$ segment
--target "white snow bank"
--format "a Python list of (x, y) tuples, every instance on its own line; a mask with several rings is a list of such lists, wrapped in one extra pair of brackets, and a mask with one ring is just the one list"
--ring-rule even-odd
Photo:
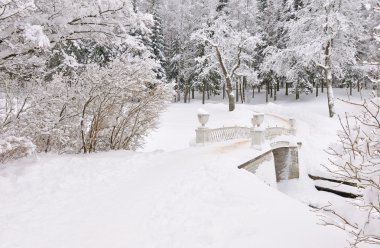
[(191, 248), (210, 247), (221, 248), (225, 247), (296, 248), (339, 248), (345, 245), (345, 235), (338, 229), (317, 225), (317, 217), (304, 205), (271, 188), (246, 171), (236, 169), (237, 165), (250, 156), (249, 149), (233, 149), (233, 144), (224, 147), (214, 146), (198, 148), (190, 148), (180, 152), (164, 153), (143, 153), (119, 152), (103, 153), (90, 156), (44, 156), (37, 162), (27, 165), (12, 165), (0, 171), (0, 248), (28, 248), (32, 247), (45, 248), (117, 248), (122, 247)]

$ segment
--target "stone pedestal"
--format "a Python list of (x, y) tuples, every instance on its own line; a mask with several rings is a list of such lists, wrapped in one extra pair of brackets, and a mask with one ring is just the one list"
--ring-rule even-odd
[(274, 161), (275, 165), (276, 177), (277, 182), (284, 180), (297, 179), (299, 178), (299, 171), (298, 152), (298, 148), (296, 147), (281, 147), (273, 150)]
[(262, 149), (262, 146), (265, 140), (264, 131), (263, 129), (259, 128), (252, 128), (250, 132), (251, 138), (251, 147), (255, 149), (260, 150)]
[(295, 136), (296, 134), (296, 130), (295, 126), (296, 122), (296, 119), (292, 118), (290, 118), (288, 122), (289, 122), (290, 128), (290, 134)]
[(299, 170), (298, 147), (289, 147), (289, 151), (291, 160), (291, 164), (289, 169), (290, 171), (288, 180), (289, 179), (298, 179), (299, 177)]
[(196, 142), (197, 144), (202, 143), (207, 143), (208, 141), (208, 137), (209, 129), (205, 127), (200, 127), (195, 130), (196, 132)]
[(197, 116), (199, 121), (201, 125), (201, 127), (198, 127), (196, 130), (196, 142), (197, 144), (201, 143), (205, 143), (209, 141), (209, 129), (205, 126), (209, 119), (209, 113), (203, 109), (198, 109), (198, 114)]

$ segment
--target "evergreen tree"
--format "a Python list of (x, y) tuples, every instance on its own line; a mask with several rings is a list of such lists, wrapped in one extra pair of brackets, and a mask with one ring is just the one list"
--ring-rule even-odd
[(167, 63), (167, 77), (168, 81), (170, 81), (174, 80), (179, 76), (181, 64), (181, 57), (182, 53), (180, 44), (180, 40), (178, 37), (174, 38), (170, 45), (170, 46), (167, 50), (168, 57), (170, 58)]
[(267, 0), (257, 0), (257, 4), (259, 12), (259, 13), (263, 13), (267, 8), (268, 6), (268, 4)]
[(303, 8), (303, 0), (294, 0), (293, 5), (294, 10), (297, 11), (302, 8)]
[(137, 4), (137, 0), (132, 0), (132, 4), (133, 10), (136, 14), (138, 9)]
[(219, 0), (218, 4), (216, 9), (218, 13), (219, 12), (225, 10), (225, 8), (228, 4), (228, 0)]
[(157, 72), (157, 78), (165, 81), (166, 79), (166, 74), (165, 70), (166, 64), (166, 60), (164, 52), (165, 52), (165, 45), (163, 32), (162, 25), (162, 19), (159, 12), (159, 3), (157, 0), (153, 0), (152, 2), (152, 6), (151, 6), (154, 23), (152, 29), (151, 42), (152, 42), (151, 46), (156, 60), (160, 63), (161, 67)]

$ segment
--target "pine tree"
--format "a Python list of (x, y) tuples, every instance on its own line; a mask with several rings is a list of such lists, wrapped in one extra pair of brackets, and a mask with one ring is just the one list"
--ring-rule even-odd
[(137, 4), (137, 0), (132, 0), (132, 4), (133, 10), (136, 14), (138, 9)]
[(170, 58), (167, 63), (167, 77), (168, 81), (175, 80), (179, 75), (181, 68), (181, 58), (182, 53), (181, 48), (180, 41), (178, 37), (174, 38), (170, 45), (170, 46), (167, 50), (168, 57)]
[(303, 0), (294, 0), (293, 5), (294, 10), (297, 11), (302, 8), (303, 8)]
[(267, 8), (268, 6), (268, 4), (267, 0), (257, 0), (257, 4), (259, 12), (259, 13), (263, 13)]
[(225, 8), (228, 4), (228, 0), (219, 0), (216, 10), (217, 12), (221, 12), (221, 11), (225, 10)]
[(166, 74), (165, 70), (166, 64), (166, 60), (164, 52), (165, 52), (165, 44), (162, 26), (162, 19), (159, 12), (159, 2), (156, 0), (151, 1), (151, 6), (154, 23), (152, 30), (151, 40), (152, 44), (151, 44), (155, 58), (159, 63), (160, 63), (161, 67), (157, 72), (157, 78), (166, 81)]

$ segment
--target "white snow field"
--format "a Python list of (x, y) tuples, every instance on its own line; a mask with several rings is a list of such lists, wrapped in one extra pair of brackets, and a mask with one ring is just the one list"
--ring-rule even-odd
[[(304, 97), (301, 101), (291, 102), (280, 98), (277, 104), (244, 105), (238, 104), (236, 112), (228, 113), (226, 104), (220, 103), (202, 105), (197, 99), (189, 104), (173, 103), (162, 116), (160, 128), (148, 138), (146, 147), (140, 152), (119, 151), (86, 155), (39, 155), (35, 161), (30, 159), (7, 165), (0, 170), (0, 248), (199, 248), (237, 248), (342, 248), (347, 246), (346, 233), (336, 228), (319, 225), (317, 215), (303, 202), (322, 201), (334, 196), (327, 193), (318, 193), (311, 186), (306, 173), (312, 171), (320, 171), (320, 164), (326, 162), (327, 157), (323, 150), (335, 139), (337, 121), (327, 118), (327, 103), (322, 95), (317, 101), (312, 96)], [(196, 128), (199, 124), (196, 117), (197, 110), (201, 107), (210, 113), (209, 127), (236, 125), (250, 126), (250, 119), (253, 111), (262, 111), (284, 116), (291, 116), (297, 118), (297, 137), (303, 144), (300, 153), (301, 179), (282, 183), (278, 187), (282, 192), (267, 185), (253, 174), (237, 169), (238, 165), (254, 157), (255, 151), (249, 148), (249, 142), (241, 140), (201, 146), (192, 146)], [(338, 111), (342, 113), (350, 107), (345, 103), (337, 102)], [(271, 125), (269, 118), (265, 125)]]

